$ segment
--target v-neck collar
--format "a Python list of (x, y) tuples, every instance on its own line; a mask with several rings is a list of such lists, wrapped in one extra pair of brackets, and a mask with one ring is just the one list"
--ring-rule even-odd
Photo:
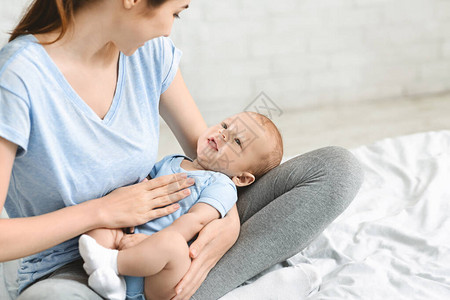
[(53, 73), (55, 77), (72, 102), (88, 117), (98, 122), (102, 123), (106, 125), (111, 121), (114, 116), (118, 106), (120, 102), (122, 91), (124, 75), (125, 60), (122, 52), (119, 53), (118, 72), (116, 87), (113, 99), (110, 108), (102, 120), (85, 101), (80, 97), (67, 80), (53, 60), (49, 55), (43, 46), (39, 44), (39, 42), (35, 36), (30, 34), (31, 38), (36, 42), (38, 46), (41, 50), (44, 57), (48, 62), (47, 64)]

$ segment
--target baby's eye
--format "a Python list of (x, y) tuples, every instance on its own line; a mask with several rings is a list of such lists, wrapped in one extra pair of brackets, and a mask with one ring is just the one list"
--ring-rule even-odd
[(240, 147), (241, 145), (241, 143), (240, 139), (236, 138), (234, 140)]
[(174, 14), (173, 16), (178, 19), (180, 19), (180, 18), (179, 14)]
[(225, 129), (227, 129), (227, 125), (224, 123), (222, 123), (222, 127)]

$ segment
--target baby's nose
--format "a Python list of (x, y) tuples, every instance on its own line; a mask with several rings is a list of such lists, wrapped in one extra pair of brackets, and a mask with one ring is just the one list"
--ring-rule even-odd
[(228, 133), (225, 132), (228, 132), (224, 129), (220, 129), (219, 132), (220, 136), (226, 141), (227, 139)]

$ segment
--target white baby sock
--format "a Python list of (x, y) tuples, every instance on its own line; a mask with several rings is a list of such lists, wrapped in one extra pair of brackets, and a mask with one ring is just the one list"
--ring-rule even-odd
[(79, 250), (82, 257), (85, 262), (83, 266), (88, 275), (90, 275), (97, 269), (101, 267), (108, 267), (112, 269), (117, 275), (118, 273), (117, 262), (118, 250), (110, 249), (105, 248), (97, 243), (93, 238), (87, 235), (82, 235), (79, 240)]
[(93, 272), (89, 277), (88, 283), (90, 287), (103, 297), (110, 300), (124, 300), (126, 297), (126, 283), (124, 278), (115, 274), (115, 271), (110, 268), (106, 267), (100, 267)]
[(118, 275), (117, 259), (118, 255), (118, 250), (108, 249), (100, 245), (91, 237), (87, 235), (82, 235), (79, 240), (79, 250), (82, 257), (85, 262), (83, 266), (89, 276), (88, 285), (92, 288), (99, 294), (107, 299), (116, 300), (123, 300), (126, 296), (126, 284), (124, 278)]

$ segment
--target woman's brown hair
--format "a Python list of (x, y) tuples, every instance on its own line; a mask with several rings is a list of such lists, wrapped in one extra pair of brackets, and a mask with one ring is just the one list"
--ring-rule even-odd
[[(60, 29), (60, 34), (54, 41), (45, 43), (43, 44), (51, 44), (61, 39), (65, 34), (69, 26), (73, 20), (74, 14), (76, 11), (87, 4), (99, 1), (100, 0), (34, 0), (27, 10), (19, 23), (10, 34), (9, 42), (22, 35), (31, 34), (39, 34), (51, 32)], [(158, 7), (168, 0), (146, 0), (148, 6), (154, 7)]]

